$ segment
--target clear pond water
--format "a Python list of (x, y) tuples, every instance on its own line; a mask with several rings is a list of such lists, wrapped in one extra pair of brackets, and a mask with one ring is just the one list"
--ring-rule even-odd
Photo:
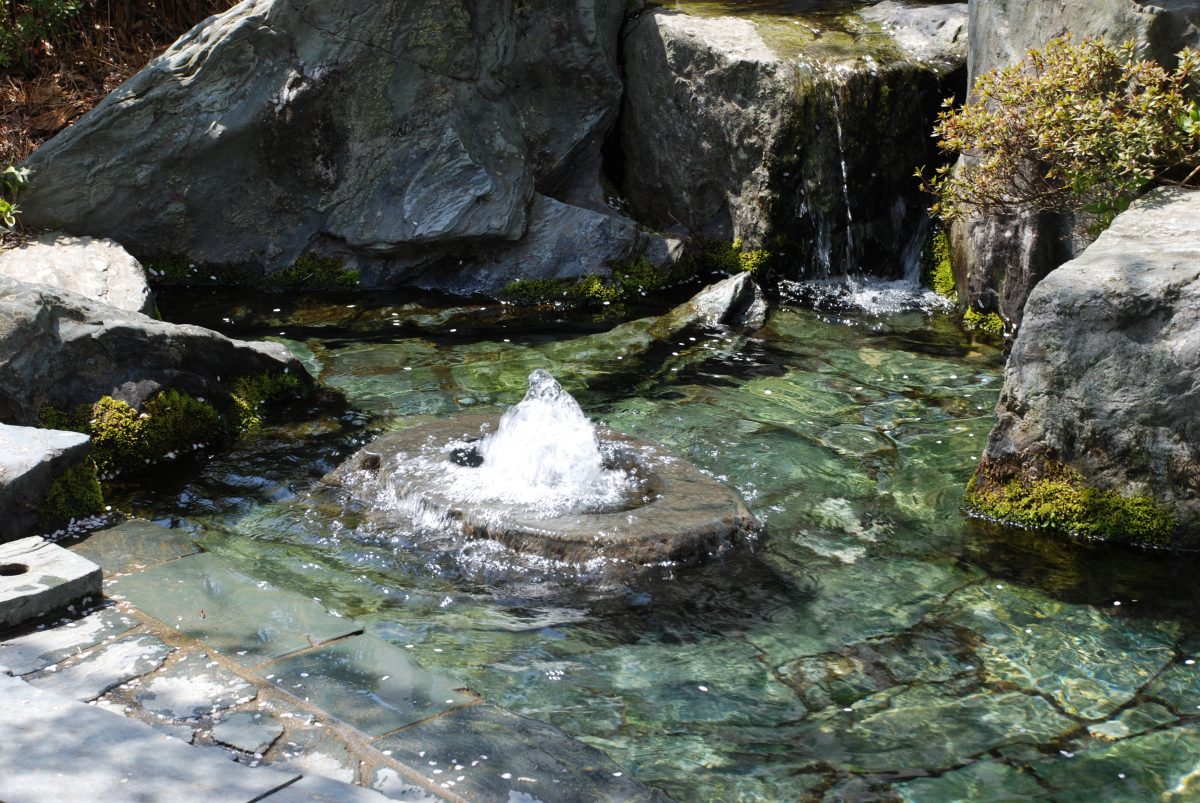
[[(637, 778), (682, 800), (906, 799), (911, 800), (1188, 800), (1199, 796), (1200, 676), (1194, 560), (1111, 549), (967, 521), (958, 510), (962, 491), (987, 436), (1000, 386), (1001, 354), (963, 334), (948, 312), (895, 311), (896, 293), (867, 296), (871, 312), (781, 305), (752, 337), (699, 329), (638, 356), (600, 336), (616, 321), (397, 295), (315, 301), (216, 294), (198, 303), (190, 290), (187, 299), (161, 298), (167, 319), (200, 323), (243, 337), (282, 337), (349, 403), (247, 439), (191, 479), (138, 488), (129, 502), (144, 516), (195, 530), (203, 545), (257, 576), (321, 600), (493, 702), (554, 725), (609, 754)], [(700, 567), (660, 570), (634, 581), (603, 584), (541, 562), (515, 558), (496, 545), (371, 524), (317, 481), (377, 433), (468, 410), (499, 410), (520, 400), (533, 368), (551, 370), (597, 422), (667, 445), (737, 488), (768, 527), (767, 536), (732, 557)]]

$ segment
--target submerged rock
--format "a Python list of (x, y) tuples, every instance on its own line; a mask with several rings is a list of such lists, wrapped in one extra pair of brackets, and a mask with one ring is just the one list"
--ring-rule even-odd
[(1119, 541), (1193, 547), (1200, 541), (1200, 342), (1200, 192), (1161, 188), (1135, 203), (1079, 257), (1049, 274), (1033, 291), (1005, 372), (1005, 387), (998, 406), (999, 418), (968, 494), (968, 503), (979, 513), (1028, 526), (1055, 527)]
[(0, 253), (0, 274), (20, 281), (47, 284), (105, 303), (122, 310), (152, 314), (154, 302), (142, 265), (115, 241), (88, 237), (75, 238), (57, 233), (48, 233), (36, 240)]
[(40, 411), (47, 406), (68, 409), (80, 404), (90, 404), (106, 394), (137, 407), (160, 390), (170, 388), (211, 400), (230, 400), (226, 385), (241, 375), (287, 372), (297, 377), (304, 389), (311, 390), (314, 381), (282, 344), (233, 340), (203, 327), (165, 323), (136, 312), (127, 311), (66, 291), (0, 277), (0, 408), (0, 420), (27, 425), (37, 424)]
[[(620, 132), (625, 155), (625, 187), (635, 216), (662, 228), (680, 225), (692, 232), (771, 248), (794, 275), (841, 273), (864, 266), (894, 275), (915, 264), (924, 233), (925, 204), (911, 178), (914, 168), (936, 160), (928, 133), (943, 97), (953, 93), (955, 70), (963, 66), (965, 3), (875, 14), (871, 21), (851, 15), (841, 20), (845, 30), (817, 30), (802, 17), (702, 18), (660, 9), (647, 12), (626, 27), (625, 44), (627, 90)], [(915, 31), (910, 25), (914, 14), (924, 20)]]
[[(280, 272), (311, 252), (341, 260), (371, 284), (395, 283), (418, 274), (429, 287), (471, 270), (479, 251), (516, 242), (565, 213), (546, 198), (585, 206), (572, 212), (594, 229), (611, 216), (599, 188), (600, 143), (616, 119), (622, 88), (616, 57), (623, 0), (580, 0), (549, 6), (455, 0), (434, 4), (384, 4), (359, 0), (249, 0), (193, 29), (79, 122), (42, 147), (29, 161), (35, 179), (22, 201), (25, 222), (35, 226), (61, 225), (72, 233), (114, 237), (140, 255), (183, 254), (195, 262)], [(551, 275), (560, 267), (543, 248), (511, 253), (528, 277)], [(642, 242), (631, 227), (621, 226), (608, 250), (627, 256)]]

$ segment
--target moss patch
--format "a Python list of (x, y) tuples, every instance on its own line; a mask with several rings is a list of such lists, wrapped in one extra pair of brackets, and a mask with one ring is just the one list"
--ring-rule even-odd
[(1170, 545), (1175, 528), (1175, 518), (1172, 512), (1147, 496), (1126, 496), (1088, 486), (1079, 472), (1056, 461), (1044, 459), (1033, 460), (1029, 466), (985, 459), (967, 487), (965, 503), (971, 513), (1012, 525), (1036, 529), (1050, 529), (1112, 542), (1157, 547)]
[(247, 286), (267, 290), (283, 290), (287, 291), (352, 288), (358, 285), (360, 278), (359, 271), (346, 268), (341, 260), (335, 257), (321, 257), (314, 254), (304, 255), (288, 268), (278, 273), (258, 276), (246, 269), (230, 266), (198, 265), (182, 253), (161, 252), (139, 258), (152, 283), (169, 285), (214, 284), (229, 286)]
[(106, 396), (89, 405), (82, 405), (67, 411), (50, 408), (41, 410), (40, 422), (43, 427), (76, 431), (89, 435), (92, 440), (91, 461), (102, 480), (138, 473), (165, 461), (206, 449), (228, 445), (239, 433), (256, 431), (262, 427), (264, 410), (272, 403), (299, 396), (303, 389), (298, 377), (287, 374), (264, 373), (240, 378), (234, 382), (231, 394), (233, 409), (223, 410), (206, 401), (175, 390), (166, 390), (146, 402), (139, 412), (127, 403)]
[(71, 467), (52, 482), (44, 499), (38, 509), (38, 525), (41, 530), (48, 531), (61, 527), (73, 520), (100, 513), (104, 508), (105, 503), (96, 468), (91, 459), (87, 459)]
[(238, 429), (243, 432), (255, 432), (262, 428), (264, 409), (271, 405), (285, 400), (297, 398), (302, 394), (303, 388), (298, 378), (292, 374), (282, 373), (276, 374), (262, 373), (240, 378), (234, 384), (231, 395), (236, 407), (238, 419)]
[(761, 274), (767, 270), (772, 258), (771, 252), (765, 249), (744, 249), (740, 241), (696, 241), (690, 245), (684, 255), (668, 272), (664, 272), (641, 256), (611, 264), (611, 273), (607, 276), (590, 275), (575, 279), (519, 279), (509, 283), (499, 293), (500, 298), (511, 303), (527, 305), (558, 304), (574, 307), (590, 307), (619, 304), (645, 297), (658, 290), (687, 284), (698, 278), (717, 274), (732, 275), (746, 271)]
[(922, 254), (922, 272), (924, 280), (935, 293), (955, 303), (959, 301), (952, 265), (950, 241), (947, 231), (939, 227), (935, 227), (927, 239)]
[(964, 327), (969, 331), (974, 331), (997, 337), (1003, 337), (1005, 330), (1005, 321), (995, 312), (982, 313), (969, 306), (964, 313), (963, 318)]
[(269, 289), (272, 285), (283, 290), (348, 288), (357, 286), (361, 277), (358, 271), (345, 268), (342, 260), (334, 257), (320, 257), (312, 253), (300, 258), (290, 267), (282, 272), (265, 277), (261, 283)]

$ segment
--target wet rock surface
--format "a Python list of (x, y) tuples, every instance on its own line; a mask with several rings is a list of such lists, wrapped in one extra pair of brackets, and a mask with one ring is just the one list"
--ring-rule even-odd
[[(846, 30), (825, 31), (803, 18), (766, 15), (747, 18), (695, 16), (658, 8), (644, 13), (626, 27), (624, 48), (627, 89), (621, 131), (625, 162), (625, 186), (634, 215), (650, 224), (772, 248), (794, 276), (839, 274), (867, 265), (877, 272), (900, 274), (919, 248), (924, 229), (924, 202), (913, 192), (912, 169), (934, 159), (927, 133), (942, 97), (953, 93), (951, 73), (964, 62), (963, 44), (955, 36), (922, 38), (921, 55), (911, 53), (878, 22), (855, 17)], [(929, 30), (961, 27), (962, 3), (925, 8)], [(915, 31), (908, 21), (887, 26), (892, 31)]]
[(254, 664), (353, 633), (360, 629), (354, 623), (332, 615), (317, 602), (251, 578), (233, 569), (225, 562), (209, 554), (199, 554), (118, 579), (109, 585), (108, 591), (127, 599), (139, 609), (183, 634), (197, 638), (243, 663)]
[(164, 387), (182, 390), (200, 398), (229, 400), (224, 383), (246, 374), (287, 371), (298, 377), (304, 387), (311, 390), (313, 383), (298, 361), (280, 344), (236, 341), (204, 328), (162, 322), (136, 312), (125, 311), (71, 292), (0, 277), (0, 403), (0, 420), (22, 424), (36, 424), (40, 409), (49, 405), (65, 410), (79, 404), (90, 404), (106, 394), (136, 406)]
[[(138, 254), (184, 253), (194, 262), (282, 270), (309, 252), (327, 254), (362, 272), (364, 283), (385, 284), (419, 276), (429, 286), (468, 281), (496, 289), (519, 260), (525, 277), (549, 276), (564, 269), (547, 239), (571, 220), (572, 236), (607, 246), (591, 263), (573, 267), (594, 274), (610, 252), (627, 256), (643, 243), (639, 234), (599, 203), (600, 144), (617, 115), (622, 86), (616, 58), (618, 33), (625, 6), (620, 0), (578, 0), (552, 10), (506, 4), (454, 2), (433, 7), (387, 6), (355, 0), (289, 2), (256, 0), (204, 22), (99, 105), (86, 119), (40, 149), (29, 162), (37, 177), (22, 203), (26, 222), (43, 226), (54, 220), (73, 233), (113, 236)], [(526, 238), (530, 242), (507, 255), (476, 261), (479, 252)], [(89, 181), (99, 167), (126, 175), (126, 181)]]
[(113, 240), (69, 236), (51, 232), (29, 242), (0, 253), (0, 274), (21, 281), (51, 285), (129, 312), (152, 314), (154, 309), (153, 297), (141, 264)]
[(0, 424), (0, 543), (29, 536), (36, 530), (40, 518), (39, 509), (53, 482), (68, 469), (83, 460), (90, 449), (88, 436), (78, 433)]
[[(1170, 65), (1180, 50), (1200, 44), (1200, 7), (1190, 1), (1152, 4), (1126, 0), (1071, 0), (1059, 3), (1028, 3), (1017, 0), (1002, 0), (969, 4), (969, 87), (983, 73), (1018, 62), (1032, 48), (1039, 48), (1049, 40), (1069, 32), (1078, 40), (1088, 37), (1098, 37), (1114, 47), (1133, 41), (1136, 55)], [(1077, 239), (1073, 217), (1052, 212), (1015, 217), (997, 217), (956, 223), (953, 228), (954, 264), (963, 301), (989, 311), (997, 311), (1010, 323), (1019, 327), (1029, 291), (1051, 271), (1076, 256), (1089, 238)], [(962, 158), (957, 169), (969, 169), (970, 159)]]
[(1031, 294), (1024, 322), (1005, 371), (1005, 388), (997, 409), (1000, 420), (993, 430), (977, 476), (989, 481), (1034, 471), (1047, 460), (1060, 461), (1079, 471), (1088, 485), (1125, 496), (1146, 495), (1169, 508), (1175, 517), (1178, 546), (1194, 546), (1200, 536), (1200, 432), (1195, 414), (1200, 383), (1200, 230), (1196, 225), (1200, 194), (1180, 189), (1160, 189), (1141, 199), (1076, 259), (1049, 274)]

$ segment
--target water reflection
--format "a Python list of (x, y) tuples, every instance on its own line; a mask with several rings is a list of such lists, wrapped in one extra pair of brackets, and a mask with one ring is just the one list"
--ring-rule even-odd
[[(962, 492), (991, 426), (1001, 363), (999, 350), (965, 336), (950, 313), (928, 308), (782, 307), (754, 334), (699, 329), (654, 347), (628, 369), (599, 335), (614, 321), (563, 311), (531, 314), (499, 305), (396, 296), (375, 299), (370, 306), (214, 296), (206, 306), (166, 295), (159, 302), (168, 319), (215, 323), (231, 334), (271, 333), (300, 341), (324, 380), (348, 397), (303, 423), (269, 429), (209, 463), (197, 479), (130, 489), (132, 506), (151, 518), (173, 517), (204, 532), (204, 544), (270, 582), (317, 597), (412, 651), (415, 661), (455, 676), (489, 700), (554, 724), (608, 753), (643, 780), (686, 800), (901, 797), (912, 800), (1009, 799), (1090, 782), (1088, 766), (1138, 782), (1112, 799), (1155, 799), (1197, 768), (1200, 676), (1194, 675), (1199, 598), (1193, 558), (1136, 552), (966, 521), (959, 510)], [(498, 410), (519, 400), (533, 368), (552, 370), (602, 424), (663, 443), (738, 488), (769, 529), (763, 540), (718, 562), (606, 586), (587, 584), (564, 566), (523, 564), (496, 544), (442, 541), (418, 532), (380, 532), (313, 482), (379, 432), (472, 409)], [(1088, 727), (1111, 720), (1104, 733), (1130, 733), (1114, 743), (1089, 735)]]

